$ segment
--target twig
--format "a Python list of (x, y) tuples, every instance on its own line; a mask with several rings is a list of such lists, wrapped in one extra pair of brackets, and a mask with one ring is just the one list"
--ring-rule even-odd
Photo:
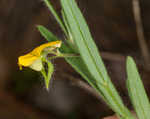
[(93, 89), (95, 88), (93, 88), (83, 81), (78, 79), (71, 79), (75, 85), (83, 89), (90, 94), (99, 100), (100, 99), (101, 99), (99, 94), (98, 94), (96, 90)]
[(71, 75), (68, 76), (68, 73), (65, 73), (64, 71), (63, 76), (68, 77), (69, 77), (69, 79), (73, 85), (77, 86), (82, 89), (84, 90), (94, 97), (99, 100), (100, 99), (101, 99), (100, 95), (98, 94), (96, 90), (93, 90), (95, 89), (90, 86), (85, 82), (79, 79), (75, 78)]
[(149, 68), (150, 64), (150, 57), (148, 47), (145, 40), (144, 32), (142, 23), (140, 9), (140, 5), (139, 0), (132, 0), (133, 10), (134, 18), (136, 26), (137, 37), (139, 42), (139, 44), (143, 57), (146, 68), (150, 69), (150, 66)]
[(117, 61), (117, 62), (120, 61), (118, 62), (123, 61), (126, 59), (126, 56), (116, 53), (106, 52), (104, 52), (104, 51), (100, 53), (101, 57), (105, 60), (112, 61), (110, 62)]

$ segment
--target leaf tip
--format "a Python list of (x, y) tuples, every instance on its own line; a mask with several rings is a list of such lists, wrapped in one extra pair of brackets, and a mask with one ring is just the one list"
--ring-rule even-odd
[(131, 56), (127, 56), (127, 66), (133, 64), (135, 64), (133, 58)]

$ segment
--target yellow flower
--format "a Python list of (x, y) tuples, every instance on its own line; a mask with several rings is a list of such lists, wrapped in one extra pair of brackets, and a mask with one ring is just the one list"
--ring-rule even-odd
[(61, 46), (61, 41), (53, 41), (55, 42), (51, 42), (43, 44), (39, 46), (32, 51), (25, 55), (19, 57), (18, 60), (18, 64), (20, 68), (21, 71), (22, 67), (22, 66), (27, 67), (29, 67), (37, 71), (41, 71), (42, 67), (41, 55), (42, 51), (46, 48), (50, 48), (50, 50), (52, 50)]

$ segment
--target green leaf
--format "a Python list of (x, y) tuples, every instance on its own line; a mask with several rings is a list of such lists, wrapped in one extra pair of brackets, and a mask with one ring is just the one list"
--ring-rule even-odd
[(44, 59), (42, 60), (47, 63), (48, 69), (48, 70), (47, 72), (44, 68), (41, 70), (41, 74), (42, 74), (44, 78), (45, 84), (47, 91), (49, 89), (49, 85), (52, 75), (54, 71), (54, 67), (52, 63), (51, 62)]
[(55, 10), (51, 4), (49, 0), (44, 0), (44, 1), (48, 8), (52, 13), (58, 23), (63, 31), (64, 31), (64, 32), (67, 37), (67, 32), (65, 27), (62, 21), (58, 15), (57, 14)]
[(48, 41), (55, 41), (60, 39), (56, 37), (53, 33), (49, 32), (49, 30), (43, 26), (42, 25), (38, 25), (37, 27), (43, 37)]
[(67, 29), (72, 35), (72, 37), (76, 44), (82, 59), (88, 69), (94, 80), (95, 82), (96, 80), (96, 86), (97, 86), (99, 91), (104, 98), (107, 104), (117, 113), (125, 118), (132, 118), (131, 114), (129, 112), (125, 106), (123, 105), (122, 101), (115, 88), (110, 80), (106, 70), (103, 62), (100, 56), (99, 57), (99, 52), (93, 40), (87, 25), (81, 13), (74, 0), (61, 0), (61, 3), (63, 11), (63, 16), (65, 16), (65, 19), (63, 19), (68, 21), (64, 22), (68, 24)]
[(133, 59), (130, 57), (128, 57), (127, 60), (127, 73), (128, 77), (127, 82), (128, 92), (133, 105), (139, 119), (149, 119), (150, 117), (150, 105), (149, 100), (147, 96), (142, 82), (139, 74), (135, 63)]
[(47, 75), (47, 79), (45, 79), (46, 87), (48, 89), (49, 89), (49, 85), (52, 75), (54, 71), (54, 67), (52, 63), (49, 61), (47, 61), (48, 69)]
[(101, 81), (99, 82), (103, 83), (103, 81), (108, 79), (109, 78), (108, 76), (105, 68), (101, 58), (99, 55), (98, 49), (97, 48), (92, 38), (87, 25), (81, 13), (75, 3), (74, 0), (61, 0), (61, 2), (66, 19), (67, 19), (70, 26), (70, 30), (68, 30), (72, 33), (73, 39), (75, 42), (77, 46), (82, 58), (87, 66), (88, 70), (90, 71), (92, 75), (95, 79)]

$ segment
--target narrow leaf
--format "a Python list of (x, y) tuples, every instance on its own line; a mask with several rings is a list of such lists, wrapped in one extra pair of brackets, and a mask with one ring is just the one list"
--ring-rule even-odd
[(127, 84), (129, 95), (131, 99), (133, 105), (139, 119), (149, 119), (150, 117), (150, 105), (149, 100), (147, 96), (142, 82), (139, 74), (135, 63), (133, 59), (130, 57), (128, 57), (127, 60), (127, 76), (128, 74)]
[(99, 52), (92, 38), (87, 25), (81, 13), (74, 0), (61, 0), (62, 7), (64, 12), (64, 14), (66, 17), (67, 22), (69, 26), (66, 28), (70, 28), (67, 30), (71, 32), (69, 33), (72, 33), (73, 40), (74, 40), (76, 44), (80, 54), (89, 71), (96, 82), (97, 87), (98, 85), (99, 90), (105, 99), (107, 104), (117, 113), (122, 116), (126, 118), (132, 117), (130, 113), (127, 109), (123, 104), (121, 99), (111, 81), (110, 80), (104, 65), (102, 60), (100, 56), (99, 57)]
[(48, 31), (48, 29), (41, 25), (38, 25), (37, 27), (41, 34), (46, 40), (51, 41), (55, 41), (59, 39), (52, 33)]
[(105, 68), (101, 58), (99, 55), (98, 49), (97, 48), (92, 38), (86, 23), (81, 13), (75, 3), (74, 0), (61, 0), (61, 3), (65, 14), (67, 19), (70, 26), (70, 30), (74, 39), (75, 42), (78, 48), (82, 58), (87, 66), (88, 69), (91, 73), (93, 77), (97, 80), (101, 80), (102, 83), (102, 80), (107, 80), (109, 78), (108, 76)]
[(52, 13), (58, 23), (63, 31), (64, 31), (65, 35), (67, 36), (67, 32), (65, 27), (62, 21), (58, 15), (53, 7), (50, 2), (50, 0), (44, 0), (44, 1), (48, 8)]

